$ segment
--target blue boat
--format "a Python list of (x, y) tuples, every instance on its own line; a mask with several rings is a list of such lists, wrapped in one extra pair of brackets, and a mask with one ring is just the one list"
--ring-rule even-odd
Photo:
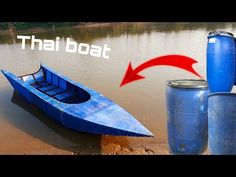
[(40, 68), (37, 72), (17, 77), (9, 71), (1, 70), (1, 71), (18, 93), (31, 103), (36, 105), (53, 119), (64, 126), (75, 130), (80, 131), (97, 134), (120, 136), (132, 136), (149, 137), (154, 135), (139, 122), (129, 113), (111, 100), (96, 91), (89, 88), (62, 75), (45, 65), (40, 64)]

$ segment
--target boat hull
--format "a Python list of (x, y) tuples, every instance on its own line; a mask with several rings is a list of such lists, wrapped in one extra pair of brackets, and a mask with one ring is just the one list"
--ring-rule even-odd
[(24, 99), (40, 108), (44, 112), (48, 115), (53, 119), (64, 126), (75, 130), (80, 131), (97, 134), (109, 135), (120, 136), (140, 136), (138, 137), (147, 136), (153, 136), (153, 134), (148, 130), (129, 113), (111, 100), (96, 91), (86, 87), (79, 83), (75, 83), (75, 82), (59, 74), (47, 67), (43, 66), (48, 70), (64, 79), (69, 82), (77, 85), (81, 87), (91, 95), (90, 99), (82, 103), (76, 104), (69, 104), (61, 102), (41, 92), (22, 80), (18, 77), (8, 71), (2, 71), (2, 72), (14, 88)]

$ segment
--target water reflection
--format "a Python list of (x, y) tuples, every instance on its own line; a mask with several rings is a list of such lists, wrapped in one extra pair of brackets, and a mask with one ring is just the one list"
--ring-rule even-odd
[(15, 42), (19, 43), (22, 41), (18, 40), (16, 42), (16, 35), (19, 34), (23, 35), (24, 34), (30, 35), (35, 34), (37, 38), (54, 39), (61, 36), (72, 38), (77, 41), (90, 42), (93, 40), (109, 37), (117, 37), (123, 35), (140, 35), (144, 33), (149, 34), (153, 32), (163, 32), (167, 33), (172, 32), (176, 32), (186, 30), (196, 30), (203, 29), (201, 30), (211, 31), (219, 29), (228, 28), (226, 27), (236, 28), (236, 23), (230, 23), (232, 24), (226, 23), (168, 23), (157, 23), (114, 23), (105, 25), (97, 26), (95, 25), (90, 27), (85, 25), (74, 27), (60, 27), (56, 28), (56, 27), (48, 29), (40, 29), (33, 31), (14, 31), (12, 30), (0, 33), (0, 45), (5, 43), (10, 44), (14, 44)]
[(101, 137), (100, 135), (96, 135), (79, 132), (68, 129), (64, 127), (52, 120), (45, 114), (35, 106), (27, 102), (15, 91), (14, 90), (11, 100), (11, 102), (23, 109), (32, 115), (36, 119), (37, 119), (45, 125), (51, 130), (53, 130), (54, 134), (50, 133), (50, 137), (47, 132), (43, 131), (39, 128), (33, 123), (29, 124), (26, 126), (23, 124), (19, 124), (19, 122), (14, 120), (21, 119), (26, 119), (26, 117), (20, 117), (8, 119), (15, 126), (21, 129), (31, 135), (35, 137), (40, 139), (45, 142), (61, 149), (63, 149), (79, 154), (100, 154), (101, 152), (100, 141), (101, 143)]

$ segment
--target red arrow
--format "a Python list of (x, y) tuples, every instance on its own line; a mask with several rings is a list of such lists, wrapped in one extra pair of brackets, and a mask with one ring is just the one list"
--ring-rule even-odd
[(189, 57), (184, 56), (180, 55), (164, 55), (166, 56), (162, 56), (151, 59), (134, 69), (132, 67), (131, 62), (130, 62), (125, 75), (120, 85), (120, 87), (131, 82), (145, 78), (144, 76), (139, 75), (139, 73), (147, 68), (154, 66), (162, 65), (171, 66), (177, 67), (188, 71), (196, 75), (201, 78), (202, 78), (192, 67), (193, 64), (198, 62), (197, 61)]

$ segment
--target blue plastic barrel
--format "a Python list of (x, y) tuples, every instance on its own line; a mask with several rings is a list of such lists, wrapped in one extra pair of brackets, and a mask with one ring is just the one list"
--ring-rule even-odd
[(202, 80), (190, 80), (187, 79), (183, 80), (179, 80), (167, 81), (166, 93), (167, 109), (167, 118), (168, 138), (169, 148), (171, 153), (176, 154), (199, 154), (205, 151), (207, 146), (208, 136), (207, 129), (208, 131), (207, 116), (207, 99), (209, 92), (206, 81)]
[(209, 89), (212, 92), (229, 92), (231, 91), (234, 84), (235, 78), (235, 47), (234, 38), (233, 34), (227, 32), (219, 31), (217, 32), (213, 32), (209, 33), (208, 37), (207, 52), (207, 78)]
[(214, 93), (209, 95), (208, 100), (208, 121), (209, 125), (208, 129), (209, 135), (209, 149), (211, 154), (220, 155), (232, 154), (236, 155), (236, 94), (234, 93)]
[(234, 38), (235, 48), (235, 78), (234, 85), (236, 85), (236, 38)]

